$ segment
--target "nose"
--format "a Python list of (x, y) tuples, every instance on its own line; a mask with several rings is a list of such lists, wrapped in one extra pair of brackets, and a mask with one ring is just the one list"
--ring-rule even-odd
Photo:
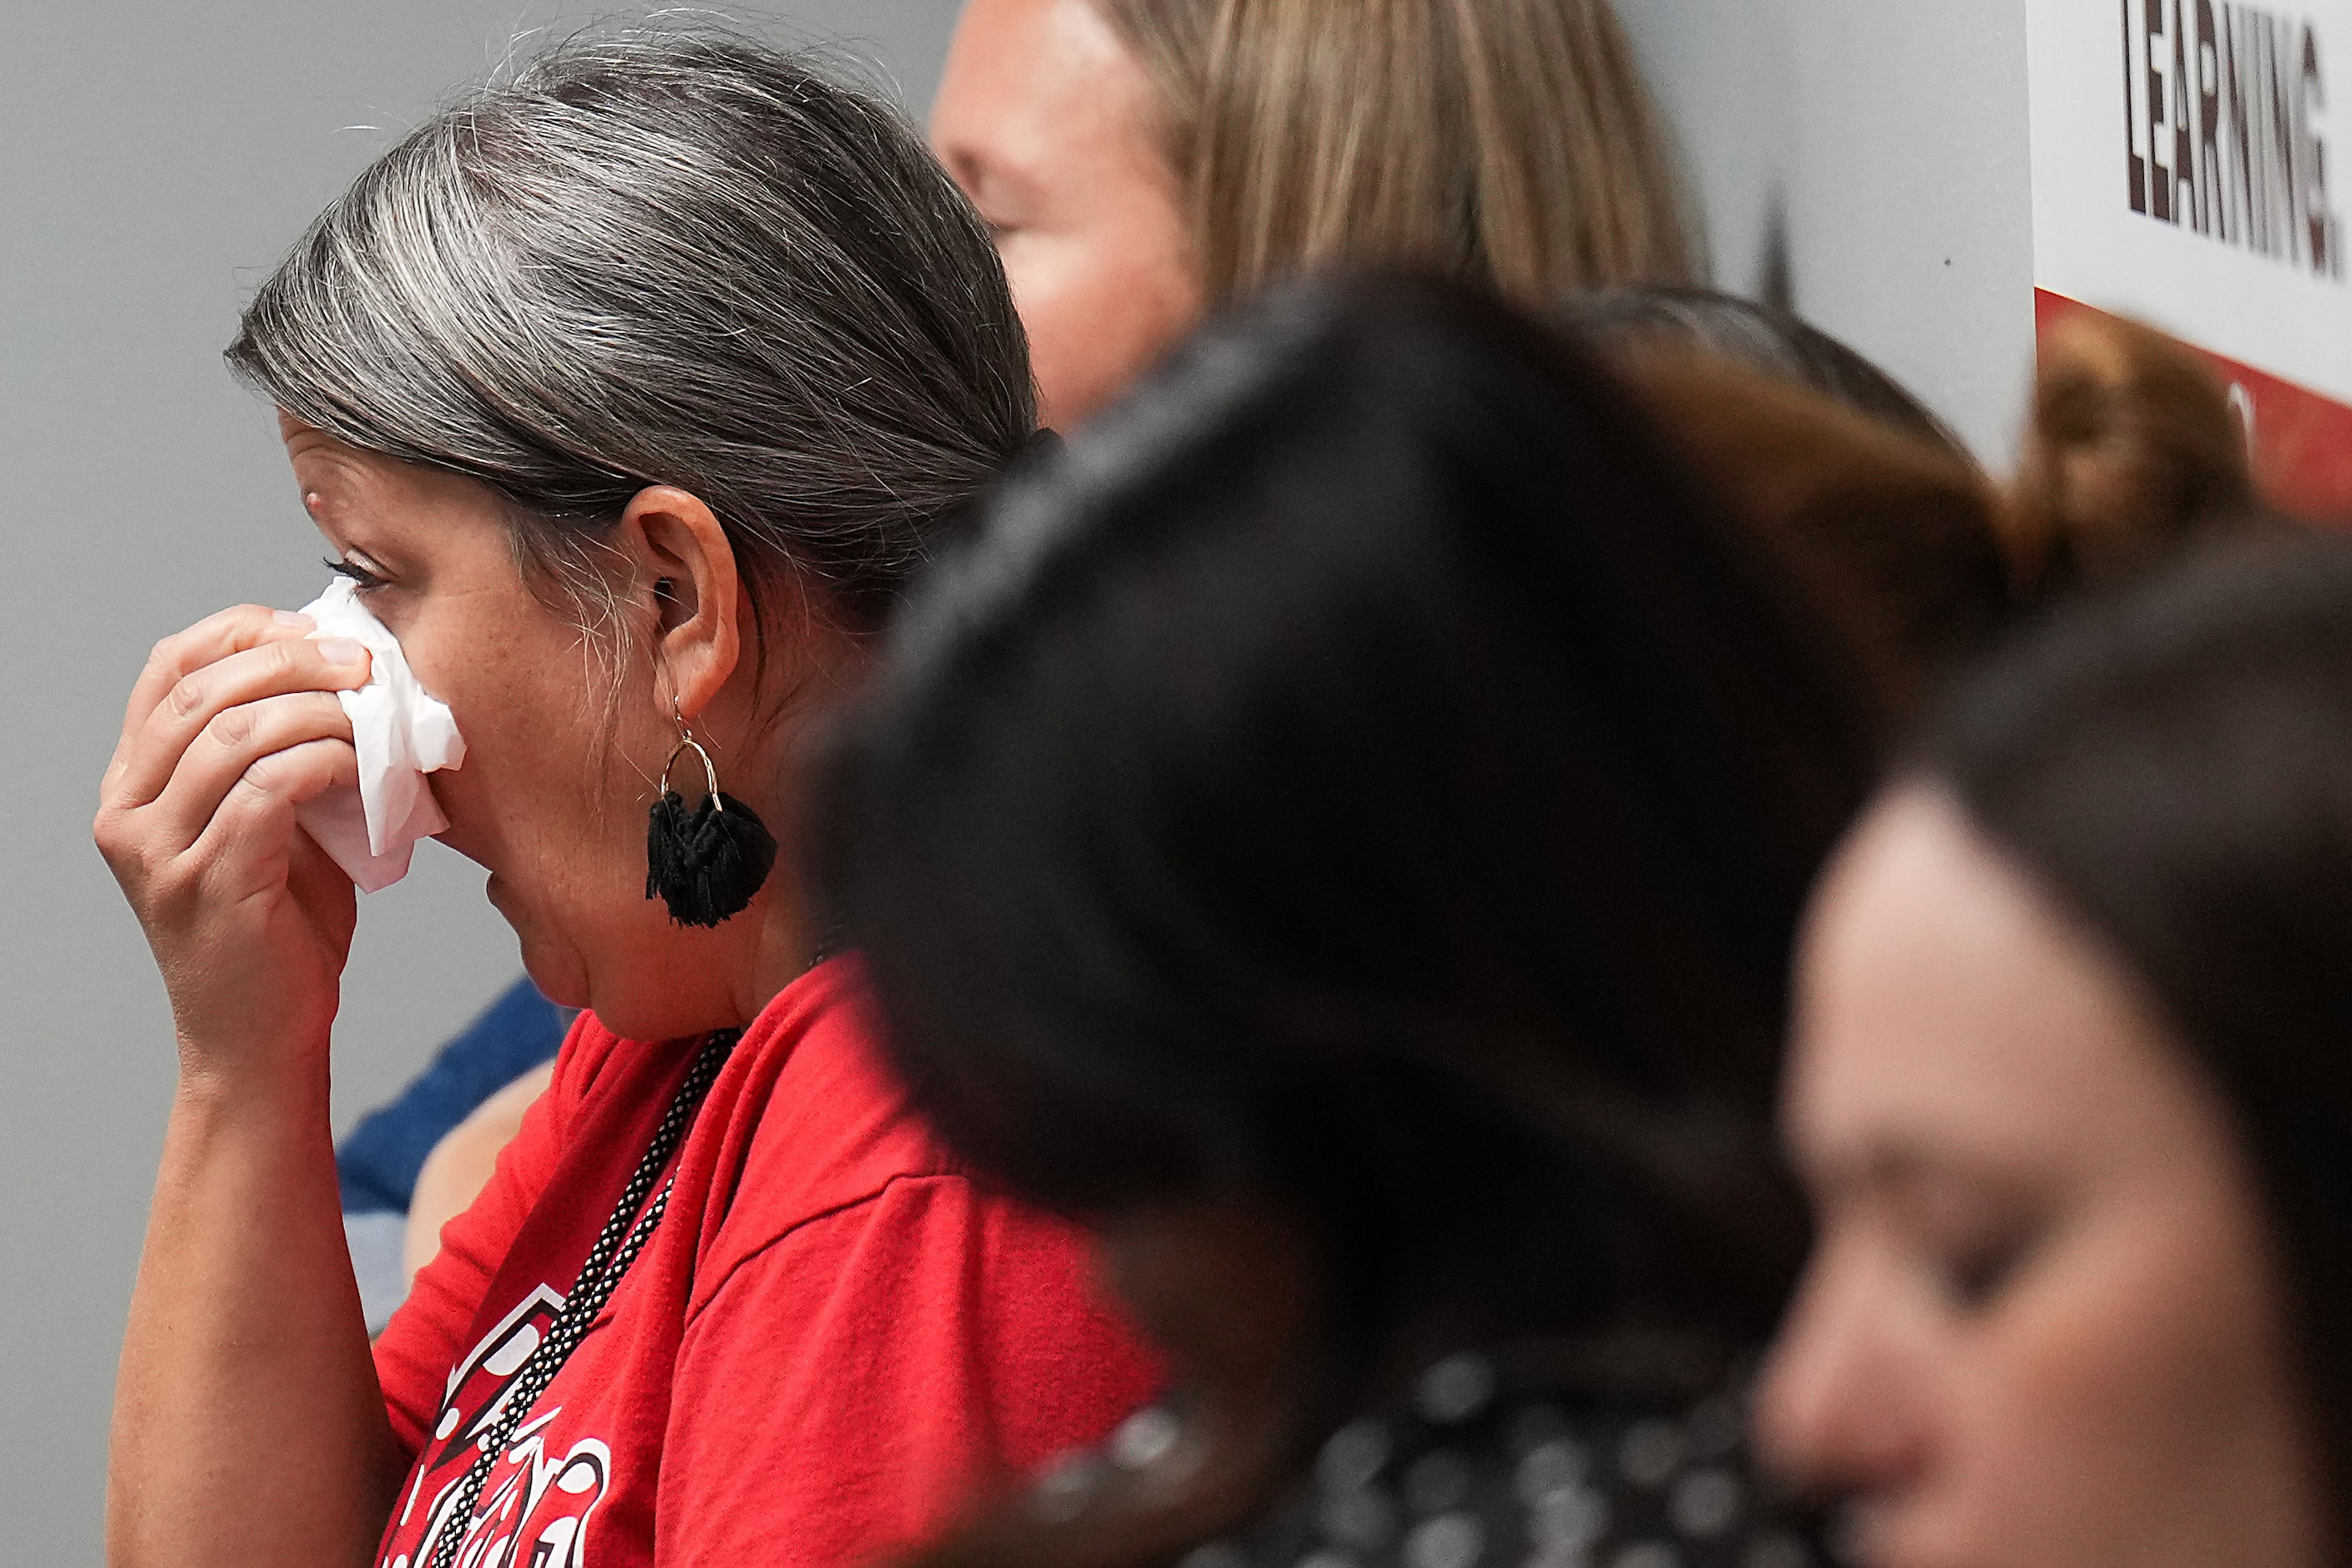
[(1930, 1452), (1932, 1352), (1905, 1332), (1900, 1297), (1875, 1281), (1864, 1260), (1845, 1257), (1826, 1244), (1815, 1256), (1767, 1361), (1757, 1395), (1755, 1440), (1764, 1462), (1811, 1495), (1885, 1502), (1910, 1489), (1925, 1474)]

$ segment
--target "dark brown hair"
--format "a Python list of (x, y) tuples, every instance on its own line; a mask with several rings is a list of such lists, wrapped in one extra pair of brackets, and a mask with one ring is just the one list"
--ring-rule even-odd
[(1698, 286), (1633, 285), (1571, 294), (1558, 305), (1561, 321), (1592, 338), (1607, 351), (1702, 353), (1732, 362), (1776, 382), (1803, 388), (1922, 441), (1965, 463), (1972, 460), (1950, 428), (1889, 374), (1854, 350), (1788, 310)]
[(1970, 682), (1928, 737), (1916, 772), (1955, 795), (1973, 821), (2063, 907), (2113, 947), (2167, 1016), (2173, 1034), (2225, 1100), (2253, 1158), (2290, 1276), (2291, 1333), (2323, 1433), (2339, 1552), (2345, 1542), (2341, 1500), (2352, 1497), (2352, 539), (2281, 536), (2210, 550), (2130, 593), (2086, 605), (2011, 649)]
[(1817, 618), (1847, 621), (1849, 634), (1868, 635), (1877, 649), (1880, 675), (1906, 711), (1922, 705), (1963, 662), (1979, 655), (2012, 621), (2016, 608), (2000, 548), (1997, 498), (1968, 458), (1808, 388), (1694, 350), (1660, 346), (1621, 359), (1620, 373), (1647, 405), (1663, 437), (1812, 600)]

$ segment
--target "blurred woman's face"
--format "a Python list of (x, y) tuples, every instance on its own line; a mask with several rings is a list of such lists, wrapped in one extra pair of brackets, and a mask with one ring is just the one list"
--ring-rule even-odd
[[(517, 931), (527, 970), (553, 1000), (596, 1009), (605, 1023), (633, 1038), (663, 1038), (740, 1021), (730, 987), (743, 967), (726, 949), (754, 938), (757, 921), (734, 921), (714, 932), (681, 930), (644, 893), (646, 814), (655, 775), (676, 739), (646, 659), (621, 653), (620, 679), (572, 616), (526, 582), (501, 506), (488, 489), (464, 479), (367, 454), (288, 419), (281, 423), (305, 506), (371, 611), (394, 634), (424, 688), (448, 704), (467, 745), (463, 766), (428, 776), (450, 825), (440, 839), (488, 870), (488, 897)], [(726, 769), (728, 716), (715, 711), (709, 742)], [(726, 778), (728, 790), (758, 800), (758, 793), (738, 768)]]
[(1759, 1435), (1767, 1454), (1810, 1486), (1852, 1500), (1853, 1544), (1865, 1563), (2015, 1568), (2225, 1562), (2249, 1568), (2305, 1568), (2319, 1562), (2315, 1444), (2284, 1331), (2280, 1268), (2249, 1163), (2221, 1099), (2168, 1037), (2128, 973), (1997, 855), (1941, 797), (1900, 792), (1864, 822), (1825, 881), (1801, 957), (1795, 1039), (1785, 1107), (1789, 1136), (1821, 1215), (1817, 1249), (1760, 1390)]
[(1162, 147), (1159, 93), (1116, 32), (1087, 0), (969, 0), (958, 26), (932, 113), (933, 147), (993, 232), (1029, 340), (1046, 425), (1066, 429), (1113, 398), (1196, 321), (1203, 308), (1177, 185)]

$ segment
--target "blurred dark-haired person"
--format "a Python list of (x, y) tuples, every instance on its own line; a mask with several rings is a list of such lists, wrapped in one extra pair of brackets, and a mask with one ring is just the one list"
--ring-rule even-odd
[(724, 31), (662, 26), (593, 30), (462, 98), (397, 143), (329, 206), (251, 302), (230, 361), (275, 406), (299, 496), (341, 575), (465, 735), (463, 764), (432, 775), (445, 843), (480, 864), (536, 985), (582, 1016), (492, 1178), (372, 1349), (341, 1224), (328, 1117), (331, 1036), (357, 918), (354, 880), (299, 825), (303, 805), (358, 775), (352, 722), (337, 697), (371, 679), (370, 646), (254, 605), (226, 610), (156, 646), (133, 688), (96, 823), (99, 842), (145, 929), (172, 999), (181, 1066), (117, 1388), (107, 1531), (113, 1564), (663, 1567), (750, 1561), (832, 1568), (923, 1532), (970, 1490), (1105, 1433), (1157, 1385), (1138, 1338), (1097, 1303), (1086, 1237), (974, 1180), (914, 1113), (882, 1063), (854, 965), (832, 953), (800, 886), (801, 745), (862, 672), (909, 578), (1035, 433), (1020, 326), (988, 237), (909, 129), (880, 101)]
[[(1180, 1369), (1180, 1394), (1052, 1477), (1023, 1509), (939, 1546), (934, 1563), (1212, 1563), (1560, 1562), (1806, 1563), (1815, 1548), (1743, 1460), (1741, 1370), (1777, 1321), (1804, 1237), (1769, 1142), (1787, 957), (1805, 888), (1870, 783), (1883, 698), (1863, 630), (1824, 615), (1770, 544), (1810, 505), (1976, 504), (1963, 471), (1864, 440), (1834, 447), (1849, 475), (1809, 488), (1769, 443), (1747, 471), (1709, 471), (1656, 414), (1675, 374), (1661, 366), (1637, 389), (1530, 317), (1442, 287), (1360, 284), (1290, 291), (1207, 334), (990, 508), (986, 543), (941, 568), (830, 767), (822, 874), (877, 988), (901, 1076), (959, 1152), (1011, 1190), (1102, 1227), (1112, 1277)], [(1719, 416), (1774, 416), (1780, 390), (1710, 375), (1705, 394)]]
[(2311, 1568), (2347, 1562), (2352, 1478), (2352, 541), (2289, 537), (2231, 542), (2053, 621), (1971, 679), (1839, 857), (1815, 902), (1802, 952), (1786, 1130), (1820, 1211), (1818, 1248), (1763, 1387), (1760, 1425), (1770, 1454), (1806, 1485), (1850, 1500), (1854, 1553), (1864, 1564), (2054, 1565), (2227, 1563), (2245, 1568)]
[(1492, 288), (1535, 309), (1571, 289), (1637, 281), (1685, 282), (1703, 272), (1670, 141), (1609, 0), (1399, 0), (1374, 6), (1354, 0), (967, 0), (932, 112), (932, 144), (995, 234), (1031, 342), (1046, 423), (1064, 429), (1105, 405), (1202, 316), (1284, 279), (1334, 267), (1413, 267)]

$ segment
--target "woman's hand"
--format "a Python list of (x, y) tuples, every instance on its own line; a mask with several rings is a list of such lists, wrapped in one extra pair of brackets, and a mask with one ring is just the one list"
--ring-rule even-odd
[(351, 879), (297, 826), (297, 809), (335, 785), (357, 779), (350, 724), (333, 692), (365, 684), (367, 650), (350, 639), (309, 640), (309, 617), (246, 605), (220, 613), (157, 645), (131, 695), (121, 741), (101, 786), (95, 838), (142, 924), (171, 996), (185, 1074), (211, 1077), (273, 1076), (307, 1058), (322, 1063), (357, 914)]
[(349, 723), (332, 692), (365, 682), (368, 655), (356, 642), (307, 641), (308, 620), (251, 606), (224, 612), (158, 645), (131, 697), (121, 740), (102, 785), (95, 837), (143, 925), (171, 992), (183, 1059), (118, 1384), (109, 1486), (109, 1561), (119, 1568), (223, 1568), (251, 1563), (365, 1564), (405, 1468), (377, 1385), (340, 1217), (328, 1110), (327, 1042), (356, 915), (353, 884), (296, 824), (299, 805), (357, 774)]

